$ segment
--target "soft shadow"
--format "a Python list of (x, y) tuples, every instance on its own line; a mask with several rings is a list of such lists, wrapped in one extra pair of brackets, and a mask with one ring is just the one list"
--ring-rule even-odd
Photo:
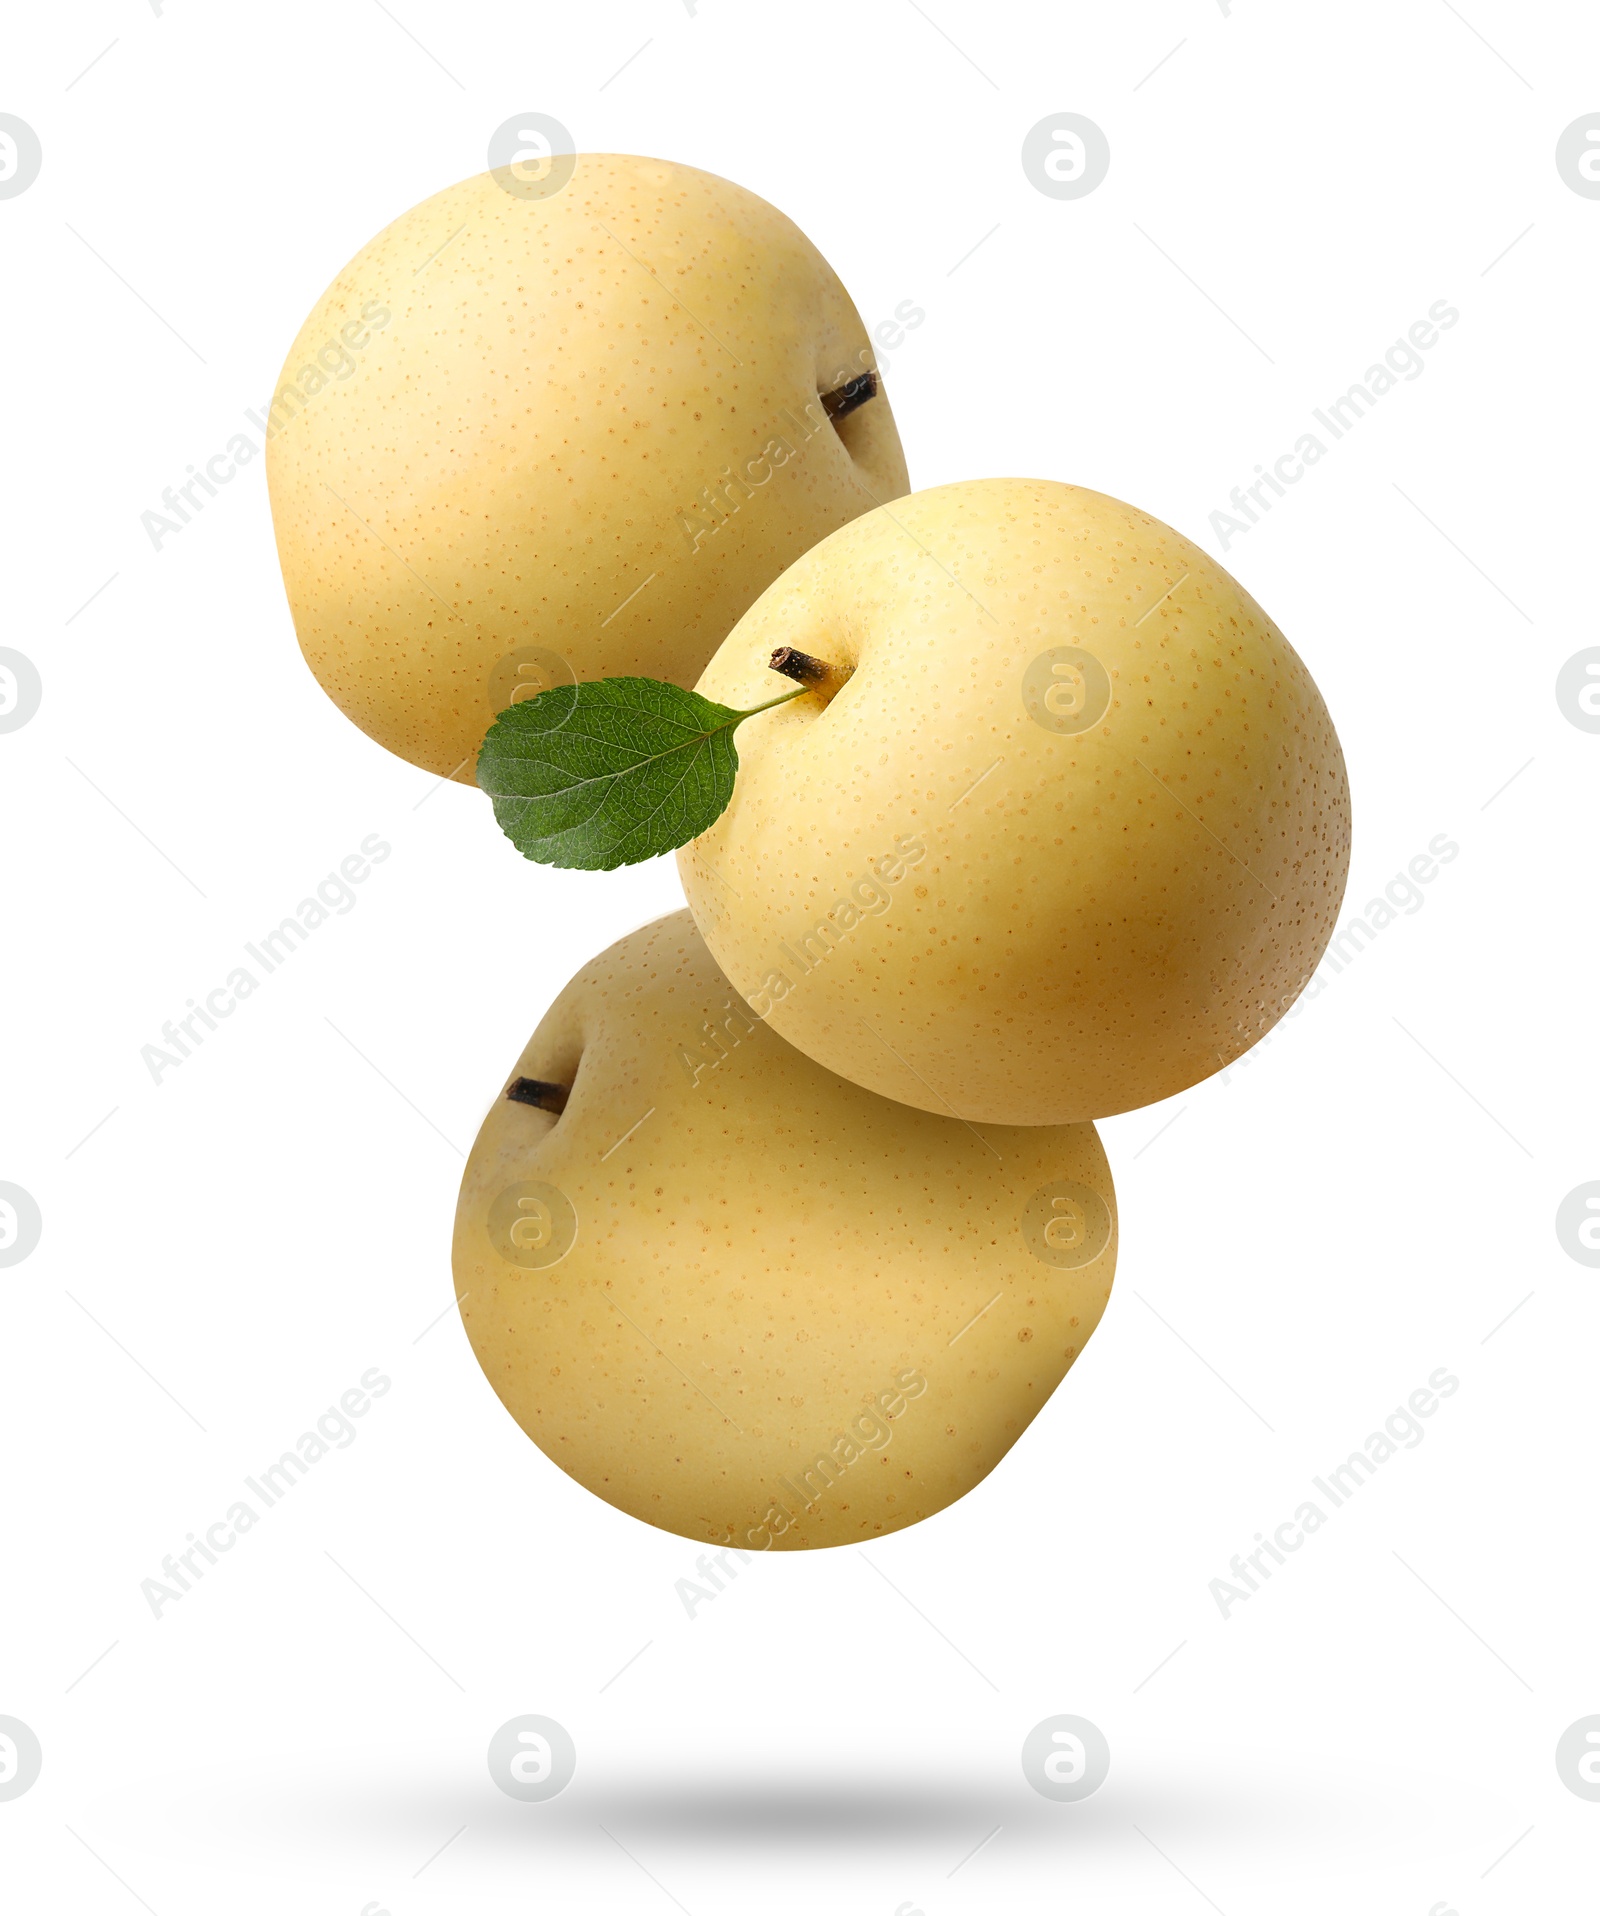
[(1159, 1828), (1175, 1838), (1225, 1835), (1233, 1841), (1325, 1841), (1334, 1829), (1361, 1830), (1368, 1840), (1383, 1841), (1420, 1809), (1365, 1787), (1296, 1789), (1292, 1778), (1264, 1776), (1209, 1780), (1191, 1775), (1113, 1774), (1094, 1796), (1079, 1803), (1054, 1803), (1030, 1790), (1018, 1769), (1014, 1781), (991, 1767), (934, 1771), (839, 1771), (822, 1778), (815, 1763), (782, 1768), (688, 1770), (674, 1776), (581, 1766), (569, 1788), (548, 1803), (522, 1804), (499, 1794), (485, 1776), (482, 1788), (431, 1791), (414, 1780), (395, 1778), (387, 1789), (344, 1788), (274, 1804), (273, 1823), (321, 1824), (328, 1838), (389, 1841), (423, 1829), (470, 1823), (478, 1842), (506, 1851), (589, 1849), (605, 1833), (628, 1845), (796, 1849), (817, 1845), (854, 1848), (921, 1840), (952, 1843), (959, 1853), (999, 1824), (1016, 1841), (1085, 1850), (1125, 1846), (1131, 1827)]
[(987, 1818), (986, 1826), (1017, 1819), (1019, 1793), (996, 1785), (995, 1778), (844, 1776), (824, 1781), (812, 1774), (789, 1773), (766, 1776), (707, 1776), (667, 1780), (627, 1777), (594, 1778), (586, 1790), (574, 1779), (572, 1811), (605, 1826), (626, 1829), (651, 1840), (858, 1843), (960, 1831)]
[(202, 1848), (233, 1852), (284, 1841), (333, 1857), (362, 1853), (409, 1856), (420, 1872), (439, 1845), (464, 1837), (457, 1861), (471, 1854), (532, 1861), (542, 1856), (585, 1865), (611, 1844), (654, 1857), (674, 1851), (764, 1852), (775, 1862), (828, 1849), (861, 1851), (903, 1845), (947, 1857), (951, 1867), (1002, 1826), (1007, 1850), (1085, 1859), (1144, 1841), (1240, 1845), (1257, 1852), (1378, 1851), (1439, 1824), (1442, 1807), (1415, 1778), (1370, 1772), (1354, 1776), (1265, 1761), (1207, 1776), (1188, 1765), (1116, 1768), (1096, 1795), (1077, 1803), (1055, 1803), (1031, 1791), (1019, 1770), (970, 1757), (942, 1765), (843, 1766), (796, 1755), (784, 1764), (684, 1764), (675, 1775), (653, 1767), (581, 1763), (569, 1788), (550, 1802), (527, 1804), (502, 1795), (485, 1772), (471, 1782), (456, 1768), (431, 1777), (397, 1763), (359, 1775), (344, 1771), (221, 1788), (214, 1776), (190, 1791), (166, 1790), (160, 1816), (142, 1814), (125, 1798), (117, 1810), (148, 1838), (157, 1826), (166, 1842), (180, 1829)]

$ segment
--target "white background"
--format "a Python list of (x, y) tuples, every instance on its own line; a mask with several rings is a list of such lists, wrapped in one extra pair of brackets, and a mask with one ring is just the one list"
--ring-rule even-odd
[[(0, 1870), (17, 1907), (116, 1912), (799, 1911), (1500, 1912), (1591, 1908), (1600, 1811), (1557, 1777), (1556, 1738), (1599, 1705), (1593, 1360), (1600, 1280), (1557, 1242), (1557, 1204), (1600, 1170), (1592, 1104), (1596, 738), (1557, 707), (1558, 667), (1594, 642), (1596, 202), (1562, 183), (1555, 139), (1599, 102), (1600, 20), (1572, 5), (1160, 0), (1138, 7), (648, 0), (560, 8), (438, 0), (281, 0), (275, 7), (84, 0), (14, 11), (4, 30), (0, 104), (39, 132), (44, 171), (1, 209), (6, 644), (38, 664), (43, 708), (1, 743), (6, 904), (4, 1177), (38, 1199), (43, 1241), (0, 1278), (4, 1560), (0, 1705), (42, 1741), (40, 1782), (0, 1808)], [(490, 132), (529, 109), (555, 115), (584, 147), (656, 154), (724, 173), (784, 208), (834, 262), (870, 326), (909, 298), (928, 314), (886, 367), (915, 485), (1011, 473), (1074, 480), (1138, 502), (1222, 556), (1208, 518), (1439, 299), (1462, 315), (1425, 360), (1225, 557), (1310, 663), (1342, 732), (1357, 808), (1348, 918), (1442, 832), (1461, 852), (1404, 914), (1230, 1080), (1101, 1127), (1120, 1189), (1123, 1258), (1109, 1312), (1083, 1359), (1009, 1459), (962, 1504), (874, 1547), (759, 1560), (690, 1620), (675, 1590), (697, 1550), (592, 1500), (523, 1439), (484, 1383), (450, 1306), (449, 1229), (463, 1153), (518, 1047), (574, 968), (680, 896), (671, 860), (606, 878), (524, 866), (469, 788), (439, 788), (351, 728), (302, 666), (279, 582), (260, 460), (157, 553), (139, 516), (243, 426), (327, 280), (384, 223), (484, 163)], [(158, 1623), (139, 1586), (371, 1365), (394, 1380), (359, 1430)], [(139, 1053), (372, 831), (394, 846), (358, 898), (157, 1087)], [(1207, 1587), (1441, 1364), (1461, 1389), (1351, 1503), (1225, 1622)], [(524, 1711), (556, 1716), (577, 1740), (576, 1780), (550, 1805), (511, 1802), (485, 1769), (490, 1733)], [(1111, 1743), (1110, 1780), (1084, 1804), (1048, 1803), (1022, 1777), (1023, 1734), (1058, 1711), (1091, 1717)], [(1111, 174), (1087, 199), (1047, 199), (1021, 169), (1026, 130), (1068, 109), (1106, 129)]]

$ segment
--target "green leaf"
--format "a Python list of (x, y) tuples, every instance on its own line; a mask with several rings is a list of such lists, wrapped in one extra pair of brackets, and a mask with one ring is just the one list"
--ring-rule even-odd
[(734, 710), (674, 685), (641, 677), (621, 677), (554, 687), (501, 713), (489, 730), (477, 759), (477, 782), (492, 799), (497, 822), (526, 858), (567, 868), (604, 870), (649, 859), (681, 846), (708, 828), (731, 800), (738, 761), (732, 731), (749, 713)]

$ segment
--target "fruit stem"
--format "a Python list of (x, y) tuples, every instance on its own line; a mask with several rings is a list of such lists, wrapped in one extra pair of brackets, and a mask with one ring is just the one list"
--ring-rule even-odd
[(837, 666), (791, 646), (776, 648), (769, 658), (769, 668), (796, 681), (806, 690), (827, 690), (830, 696), (839, 689), (850, 675), (849, 669)]
[(830, 421), (836, 422), (876, 396), (879, 389), (879, 379), (876, 371), (870, 370), (856, 376), (830, 392), (820, 395), (821, 404)]
[(506, 1100), (523, 1103), (558, 1115), (565, 1109), (569, 1094), (568, 1086), (518, 1076), (506, 1091)]

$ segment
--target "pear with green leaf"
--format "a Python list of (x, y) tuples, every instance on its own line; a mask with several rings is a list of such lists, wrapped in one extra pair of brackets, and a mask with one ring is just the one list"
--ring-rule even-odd
[[(688, 902), (713, 954), (756, 1015), (820, 1064), (889, 1099), (977, 1124), (1060, 1124), (1109, 1115), (1177, 1094), (1234, 1060), (1281, 1019), (1312, 975), (1335, 925), (1349, 860), (1351, 802), (1339, 743), (1318, 687), (1279, 629), (1216, 560), (1147, 513), (1096, 492), (1046, 481), (988, 480), (936, 488), (860, 518), (799, 558), (739, 622), (693, 693), (601, 684), (506, 715), (487, 739), (478, 772), (504, 827), (530, 857), (581, 865), (625, 862), (676, 846)], [(908, 833), (927, 845), (913, 883), (881, 898), (880, 865)], [(803, 682), (772, 709), (773, 666)]]

